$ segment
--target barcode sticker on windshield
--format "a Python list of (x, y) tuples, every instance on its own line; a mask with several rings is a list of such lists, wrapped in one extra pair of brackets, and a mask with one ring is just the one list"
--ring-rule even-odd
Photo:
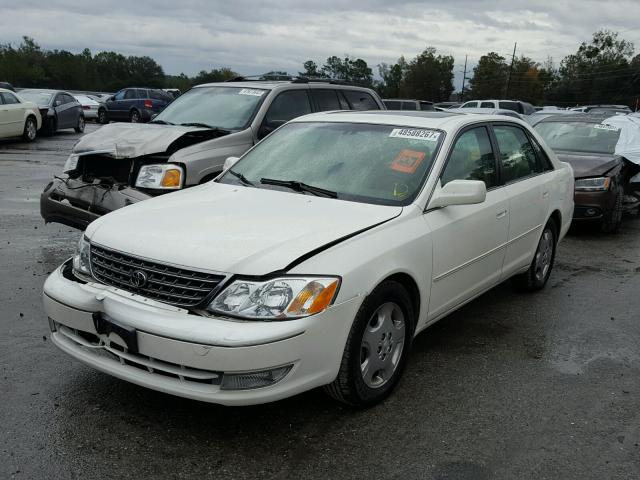
[(262, 96), (264, 94), (264, 90), (242, 88), (239, 92), (240, 95), (258, 96)]
[(619, 128), (614, 126), (603, 124), (596, 124), (595, 123), (594, 128), (604, 130), (614, 131), (618, 131), (619, 129)]
[(438, 141), (441, 133), (433, 130), (423, 129), (397, 128), (391, 131), (389, 137), (394, 138), (400, 138), (420, 140), (429, 141), (433, 142)]

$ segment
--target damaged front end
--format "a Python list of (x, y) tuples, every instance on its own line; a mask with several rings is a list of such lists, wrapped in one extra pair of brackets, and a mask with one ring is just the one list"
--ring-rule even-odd
[[(92, 135), (102, 134), (99, 139), (87, 136), (77, 144), (65, 165), (62, 176), (56, 176), (45, 188), (41, 196), (41, 215), (46, 223), (55, 222), (83, 230), (94, 220), (107, 213), (146, 199), (180, 189), (184, 186), (186, 173), (184, 165), (170, 161), (172, 155), (182, 148), (220, 136), (219, 132), (210, 130), (178, 131), (164, 137), (164, 145), (157, 141), (158, 135), (164, 128), (156, 125), (134, 131), (130, 126), (109, 125)], [(93, 149), (98, 146), (105, 147), (109, 136), (117, 137), (117, 147)], [(152, 133), (153, 140), (147, 135), (146, 142), (139, 138)], [(137, 134), (138, 141), (128, 138), (133, 134)], [(146, 153), (150, 151), (162, 153)]]

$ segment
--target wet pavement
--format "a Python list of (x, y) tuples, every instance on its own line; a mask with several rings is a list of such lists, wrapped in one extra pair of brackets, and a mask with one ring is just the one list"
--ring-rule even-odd
[(72, 253), (80, 232), (55, 224), (45, 226), (39, 215), (39, 195), (45, 185), (61, 168), (78, 134), (63, 133), (28, 144), (0, 141), (0, 377), (0, 478), (32, 479), (117, 478), (241, 478), (308, 479), (375, 478), (483, 480), (488, 479), (636, 479), (640, 472), (640, 219), (629, 219), (619, 235), (605, 236), (586, 229), (571, 233), (559, 249), (557, 263), (547, 288), (540, 293), (524, 295), (503, 284), (422, 333), (416, 340), (405, 376), (394, 394), (385, 403), (365, 411), (353, 411), (314, 391), (274, 404), (241, 408), (228, 408), (181, 399), (138, 387), (85, 367), (58, 351), (51, 343), (41, 303), (41, 289), (46, 275)]

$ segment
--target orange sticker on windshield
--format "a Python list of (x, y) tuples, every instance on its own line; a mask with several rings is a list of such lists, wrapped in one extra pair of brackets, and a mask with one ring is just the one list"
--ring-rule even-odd
[(393, 161), (390, 167), (393, 170), (405, 173), (413, 174), (424, 159), (426, 154), (422, 152), (405, 149), (398, 154)]

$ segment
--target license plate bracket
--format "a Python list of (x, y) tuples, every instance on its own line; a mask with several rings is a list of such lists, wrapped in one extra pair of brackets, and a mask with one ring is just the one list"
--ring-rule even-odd
[(101, 312), (97, 312), (93, 314), (93, 321), (95, 329), (98, 334), (109, 335), (112, 333), (120, 337), (125, 343), (129, 352), (132, 353), (138, 353), (137, 329), (123, 324), (117, 321)]

